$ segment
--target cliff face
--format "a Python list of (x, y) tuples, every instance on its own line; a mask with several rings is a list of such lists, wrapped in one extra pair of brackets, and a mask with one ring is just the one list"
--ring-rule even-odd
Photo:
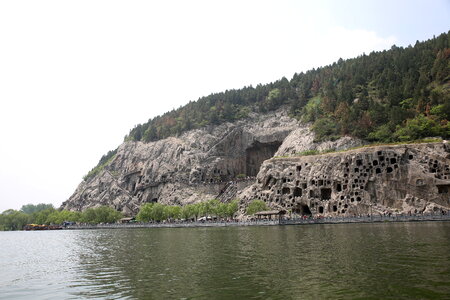
[(236, 198), (241, 199), (241, 213), (252, 199), (263, 199), (271, 208), (289, 210), (302, 215), (354, 215), (381, 212), (424, 212), (450, 209), (450, 149), (448, 144), (440, 143), (375, 147), (311, 156), (297, 156), (293, 155), (308, 150), (342, 150), (361, 145), (362, 141), (344, 137), (332, 142), (315, 143), (313, 134), (308, 126), (288, 117), (286, 111), (282, 109), (268, 114), (252, 114), (248, 119), (188, 132), (180, 136), (149, 143), (135, 142), (125, 142), (118, 149), (116, 156), (104, 170), (88, 181), (83, 181), (69, 199), (61, 207), (71, 210), (82, 210), (100, 205), (112, 206), (128, 215), (135, 215), (143, 203), (156, 202), (167, 204), (186, 204), (217, 198), (224, 202)]
[(450, 209), (450, 146), (446, 143), (432, 143), (428, 144), (420, 144), (373, 147), (321, 155), (272, 159), (265, 161), (257, 178), (257, 182), (238, 195), (246, 202), (256, 199), (264, 200), (270, 207), (288, 210), (301, 215), (343, 216), (376, 213), (388, 213), (392, 212), (413, 213), (436, 212)]
[(149, 202), (158, 202), (166, 204), (185, 204), (217, 198), (226, 201), (232, 199), (249, 185), (253, 183), (262, 163), (275, 155), (279, 155), (312, 149), (333, 148), (346, 148), (362, 143), (348, 138), (343, 138), (331, 143), (312, 143), (313, 135), (308, 127), (287, 116), (286, 110), (281, 109), (268, 114), (252, 114), (248, 119), (197, 130), (190, 131), (180, 136), (149, 143), (135, 142), (125, 142), (119, 147), (116, 155), (112, 161), (104, 170), (88, 181), (83, 181), (69, 199), (63, 203), (62, 208), (73, 210), (80, 210), (99, 205), (110, 205), (128, 215), (137, 213), (141, 204)]

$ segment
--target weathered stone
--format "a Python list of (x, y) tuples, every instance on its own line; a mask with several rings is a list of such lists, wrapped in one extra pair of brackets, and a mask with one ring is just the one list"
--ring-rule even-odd
[(363, 141), (345, 136), (335, 141), (314, 142), (314, 135), (307, 125), (289, 117), (285, 108), (268, 114), (251, 114), (248, 119), (190, 131), (181, 135), (150, 143), (126, 142), (120, 146), (114, 159), (105, 169), (87, 182), (83, 181), (69, 199), (61, 206), (66, 209), (80, 210), (101, 205), (109, 205), (128, 215), (135, 215), (143, 203), (156, 202), (167, 204), (187, 204), (216, 198), (225, 202), (235, 198), (241, 199), (240, 208), (242, 213), (248, 202), (254, 199), (263, 199), (273, 209), (287, 209), (299, 214), (336, 215), (354, 215), (371, 213), (408, 212), (428, 212), (449, 209), (450, 177), (449, 165), (450, 153), (448, 144), (442, 143), (376, 147), (312, 156), (294, 156), (306, 150), (343, 150), (361, 145)]
[[(142, 204), (148, 202), (159, 202), (167, 204), (181, 204), (197, 202), (219, 197), (226, 202), (236, 195), (237, 190), (249, 184), (248, 179), (256, 176), (263, 161), (272, 157), (288, 134), (298, 126), (297, 120), (288, 117), (285, 109), (267, 114), (252, 113), (248, 119), (190, 131), (180, 136), (149, 143), (135, 142), (125, 142), (120, 146), (114, 159), (104, 170), (87, 182), (82, 182), (72, 196), (61, 206), (66, 209), (80, 210), (99, 205), (109, 205), (129, 215), (137, 212)], [(243, 176), (246, 180), (241, 180), (235, 185), (233, 190), (225, 186), (231, 181), (235, 181)]]
[(277, 209), (285, 209), (301, 215), (345, 216), (378, 213), (424, 213), (450, 210), (450, 162), (449, 158), (450, 148), (447, 143), (430, 143), (405, 145), (371, 147), (341, 152), (310, 156), (271, 159), (264, 162), (257, 177), (257, 182), (238, 195), (245, 203), (255, 199), (262, 199), (271, 207)]
[(323, 151), (332, 149), (338, 151), (360, 146), (364, 145), (364, 141), (354, 138), (346, 136), (340, 138), (334, 141), (315, 142), (315, 137), (314, 133), (310, 129), (309, 124), (300, 124), (298, 128), (294, 130), (287, 136), (282, 145), (278, 150), (274, 156), (288, 156), (300, 153), (305, 151), (312, 150)]

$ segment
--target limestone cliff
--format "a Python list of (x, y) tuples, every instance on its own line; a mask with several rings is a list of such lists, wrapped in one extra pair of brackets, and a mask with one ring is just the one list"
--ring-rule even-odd
[(316, 143), (309, 126), (289, 117), (285, 108), (268, 114), (251, 114), (247, 119), (186, 132), (180, 136), (149, 143), (137, 142), (126, 142), (121, 145), (112, 161), (96, 176), (80, 184), (72, 196), (61, 206), (66, 209), (81, 210), (100, 205), (112, 206), (128, 215), (135, 215), (143, 203), (156, 202), (167, 204), (186, 204), (217, 198), (224, 202), (236, 198), (241, 199), (241, 213), (249, 202), (254, 199), (262, 199), (273, 209), (286, 209), (299, 214), (336, 215), (352, 215), (373, 212), (424, 212), (450, 208), (449, 198), (450, 184), (450, 152), (448, 144), (440, 143), (373, 147), (311, 156), (297, 156), (305, 150), (343, 150), (362, 145), (362, 141), (345, 136), (335, 141)]
[(264, 200), (270, 207), (287, 210), (300, 215), (344, 216), (377, 213), (421, 213), (445, 211), (450, 209), (450, 145), (446, 143), (431, 143), (404, 145), (371, 147), (354, 150), (310, 156), (276, 158), (265, 161), (257, 177), (257, 182), (238, 195), (244, 203), (256, 199)]
[(275, 112), (264, 114), (253, 113), (247, 119), (191, 131), (185, 133), (180, 136), (149, 143), (137, 142), (126, 142), (121, 145), (111, 163), (101, 172), (94, 177), (81, 183), (71, 197), (61, 206), (66, 209), (80, 210), (99, 205), (110, 205), (128, 215), (136, 214), (143, 202), (159, 202), (167, 204), (185, 204), (217, 198), (227, 201), (235, 197), (249, 185), (254, 183), (255, 176), (259, 173), (261, 164), (275, 155), (279, 155), (313, 149), (335, 148), (342, 149), (361, 144), (361, 142), (350, 138), (342, 138), (334, 142), (314, 143), (312, 134), (307, 125), (301, 124), (296, 120), (288, 117), (286, 109), (281, 109)]

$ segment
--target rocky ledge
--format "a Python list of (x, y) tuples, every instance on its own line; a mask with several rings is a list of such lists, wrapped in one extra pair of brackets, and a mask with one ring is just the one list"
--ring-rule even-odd
[(263, 163), (255, 184), (247, 188), (239, 194), (243, 207), (252, 199), (260, 199), (266, 202), (270, 208), (287, 210), (299, 215), (350, 216), (367, 214), (410, 213), (422, 213), (446, 211), (450, 209), (450, 146), (446, 143), (429, 143), (388, 146), (376, 146), (341, 152), (318, 155), (269, 159)]

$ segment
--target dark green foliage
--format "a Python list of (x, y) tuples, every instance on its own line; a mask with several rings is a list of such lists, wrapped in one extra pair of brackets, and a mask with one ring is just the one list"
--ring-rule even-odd
[(398, 140), (402, 141), (406, 141), (417, 140), (424, 137), (432, 137), (439, 136), (446, 137), (450, 136), (450, 123), (447, 123), (446, 126), (442, 126), (438, 121), (432, 118), (427, 117), (423, 115), (419, 115), (413, 119), (408, 120), (404, 126), (398, 126), (396, 131), (393, 136)]
[(82, 217), (82, 213), (80, 212), (71, 211), (65, 210), (55, 210), (54, 212), (48, 215), (45, 224), (61, 224), (66, 221), (73, 222), (78, 222), (80, 221)]
[(51, 204), (47, 204), (42, 203), (35, 205), (31, 204), (23, 205), (20, 210), (22, 212), (28, 214), (36, 213), (41, 211), (44, 210), (50, 209), (54, 209), (53, 205)]
[[(353, 59), (344, 60), (340, 59), (331, 65), (296, 74), (289, 80), (285, 78), (268, 84), (246, 87), (236, 90), (229, 90), (203, 97), (184, 106), (151, 119), (146, 123), (138, 125), (130, 131), (124, 140), (149, 142), (180, 134), (189, 130), (244, 118), (252, 111), (266, 112), (277, 109), (281, 106), (288, 106), (291, 116), (314, 123), (313, 129), (318, 140), (332, 139), (345, 134), (375, 141), (399, 141), (411, 137), (424, 138), (423, 134), (438, 133), (445, 136), (450, 118), (450, 59), (450, 32), (424, 42), (417, 42), (414, 46), (402, 47), (393, 46), (390, 50), (365, 54)], [(413, 120), (421, 115), (432, 121), (436, 130), (423, 130), (415, 134), (397, 132), (399, 127), (406, 126), (409, 120)], [(87, 180), (102, 170), (106, 163), (102, 162), (85, 177)]]
[(368, 136), (368, 140), (372, 141), (391, 142), (392, 140), (392, 129), (388, 124), (384, 124), (375, 129), (375, 131), (371, 132)]
[(190, 204), (183, 206), (170, 206), (157, 203), (147, 203), (142, 206), (136, 218), (138, 221), (145, 222), (154, 221), (158, 222), (166, 220), (185, 219), (196, 219), (200, 216), (207, 216), (228, 217), (233, 218), (234, 214), (238, 211), (238, 200), (234, 200), (229, 203), (223, 203), (215, 199), (195, 204)]
[(97, 208), (90, 208), (83, 212), (78, 212), (63, 210), (55, 210), (51, 204), (41, 204), (35, 205), (29, 204), (23, 206), (20, 211), (10, 209), (0, 214), (0, 231), (5, 230), (22, 230), (25, 224), (52, 224), (59, 225), (66, 221), (81, 222), (94, 224), (105, 223), (113, 223), (122, 218), (122, 214), (112, 208), (106, 206), (102, 206)]
[(105, 155), (103, 155), (98, 164), (98, 165), (102, 165), (108, 163), (117, 153), (117, 149), (113, 150), (111, 150)]
[[(386, 139), (385, 135), (380, 135), (380, 126), (389, 123), (389, 127), (405, 124), (407, 119), (412, 119), (421, 114), (426, 114), (429, 109), (437, 105), (443, 105), (448, 102), (449, 62), (450, 53), (449, 34), (445, 33), (438, 37), (424, 42), (417, 42), (415, 46), (405, 48), (394, 46), (388, 51), (375, 52), (352, 59), (338, 61), (331, 65), (294, 75), (290, 81), (285, 78), (269, 84), (228, 91), (207, 96), (137, 126), (130, 133), (126, 139), (131, 140), (153, 141), (210, 124), (217, 124), (242, 118), (247, 115), (243, 111), (257, 110), (262, 112), (275, 110), (283, 105), (289, 105), (291, 114), (307, 121), (316, 122), (313, 128), (319, 140), (329, 139), (343, 134), (350, 134), (363, 138)], [(442, 126), (446, 126), (449, 117), (448, 113), (439, 115), (439, 121), (444, 121)], [(397, 139), (391, 134), (388, 139)]]
[(105, 223), (113, 223), (123, 217), (121, 213), (110, 207), (106, 206), (99, 206), (101, 207), (93, 208), (89, 208), (84, 211), (81, 216), (80, 221), (86, 223), (94, 224)]
[(5, 211), (1, 214), (0, 215), (0, 231), (21, 230), (22, 230), (23, 226), (29, 223), (31, 219), (29, 215), (20, 211), (18, 211), (10, 209), (10, 210)]
[(268, 209), (266, 204), (264, 201), (260, 200), (252, 200), (254, 201), (250, 202), (247, 208), (246, 213), (247, 215), (251, 215), (261, 211), (264, 211)]
[(88, 172), (89, 173), (82, 178), (84, 179), (82, 180), (87, 181), (92, 178), (99, 173), (114, 159), (117, 152), (117, 149), (114, 150), (110, 151), (105, 155), (103, 155), (96, 167), (95, 167)]
[(338, 138), (339, 134), (337, 124), (333, 119), (325, 117), (318, 119), (313, 123), (312, 129), (315, 133), (315, 141), (332, 140)]
[(33, 213), (30, 217), (31, 223), (40, 224), (48, 224), (47, 221), (48, 217), (56, 212), (56, 210), (53, 207)]

